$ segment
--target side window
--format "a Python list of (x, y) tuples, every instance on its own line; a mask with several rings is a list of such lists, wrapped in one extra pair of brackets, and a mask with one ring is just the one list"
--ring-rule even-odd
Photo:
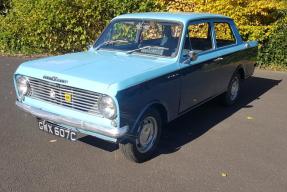
[(211, 49), (212, 49), (211, 29), (211, 28), (209, 23), (200, 23), (198, 24), (192, 24), (188, 26), (188, 33), (186, 36), (185, 49), (191, 49), (199, 52), (204, 51)]
[(236, 42), (234, 35), (231, 28), (229, 24), (225, 22), (221, 22), (223, 23), (214, 23), (215, 27), (216, 39), (216, 43), (217, 47), (222, 47), (230, 45), (237, 43)]

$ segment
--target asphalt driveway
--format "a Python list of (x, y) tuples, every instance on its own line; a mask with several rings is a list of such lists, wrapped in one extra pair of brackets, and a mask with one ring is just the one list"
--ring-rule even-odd
[(12, 75), (17, 67), (24, 59), (12, 57), (0, 57), (0, 188), (0, 192), (13, 191), (42, 191), (124, 191), (128, 192), (141, 191), (147, 192), (152, 191), (218, 191), (222, 192), (241, 191), (251, 192), (276, 191), (287, 192), (287, 73), (278, 72), (256, 71), (255, 76), (247, 80), (243, 87), (243, 97), (237, 105), (230, 108), (223, 107), (214, 100), (189, 113), (170, 124), (164, 133), (157, 155), (151, 160), (142, 164), (134, 164), (124, 159), (116, 145), (106, 143), (92, 137), (84, 136), (77, 142), (70, 142), (39, 131), (34, 118), (16, 108), (14, 90), (12, 84)]

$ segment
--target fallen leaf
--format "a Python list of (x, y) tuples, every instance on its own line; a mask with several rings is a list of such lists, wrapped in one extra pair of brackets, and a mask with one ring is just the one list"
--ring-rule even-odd
[(222, 172), (221, 175), (223, 177), (227, 177), (227, 173)]
[(253, 120), (254, 118), (250, 116), (245, 117), (249, 120)]

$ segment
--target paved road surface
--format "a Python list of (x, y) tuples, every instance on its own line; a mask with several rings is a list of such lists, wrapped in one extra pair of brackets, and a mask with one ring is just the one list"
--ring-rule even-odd
[[(222, 192), (241, 191), (249, 192), (278, 191), (287, 192), (287, 73), (257, 71), (254, 77), (246, 81), (243, 88), (244, 97), (236, 106), (229, 108), (221, 107), (216, 101), (212, 101), (186, 115), (170, 124), (162, 139), (158, 153), (152, 160), (142, 164), (135, 164), (125, 160), (116, 146), (88, 137), (84, 137), (78, 142), (69, 142), (47, 134), (38, 130), (34, 118), (17, 109), (14, 104), (15, 96), (12, 84), (12, 75), (19, 64), (25, 60), (18, 58), (0, 57), (0, 192), (13, 191), (39, 192), (50, 191), (95, 191), (104, 192), (125, 191), (129, 192), (142, 191), (146, 192), (155, 191), (203, 191), (210, 192), (218, 191)], [(49, 142), (55, 138), (57, 142)]]

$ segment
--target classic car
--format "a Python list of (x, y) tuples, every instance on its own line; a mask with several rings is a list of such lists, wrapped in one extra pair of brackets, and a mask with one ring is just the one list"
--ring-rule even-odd
[(244, 42), (242, 39), (232, 18), (220, 15), (203, 13), (136, 13), (122, 15), (114, 18), (91, 47), (86, 51), (38, 59), (20, 64), (13, 77), (17, 96), (16, 105), (25, 111), (30, 113), (38, 119), (38, 125), (40, 129), (48, 133), (73, 141), (77, 140), (77, 134), (91, 135), (106, 141), (118, 144), (124, 155), (129, 159), (136, 162), (142, 162), (148, 160), (155, 152), (160, 139), (161, 133), (166, 124), (196, 107), (218, 96), (225, 105), (232, 105), (239, 99), (241, 82), (253, 74), (255, 66), (254, 58), (257, 53), (257, 41)]

